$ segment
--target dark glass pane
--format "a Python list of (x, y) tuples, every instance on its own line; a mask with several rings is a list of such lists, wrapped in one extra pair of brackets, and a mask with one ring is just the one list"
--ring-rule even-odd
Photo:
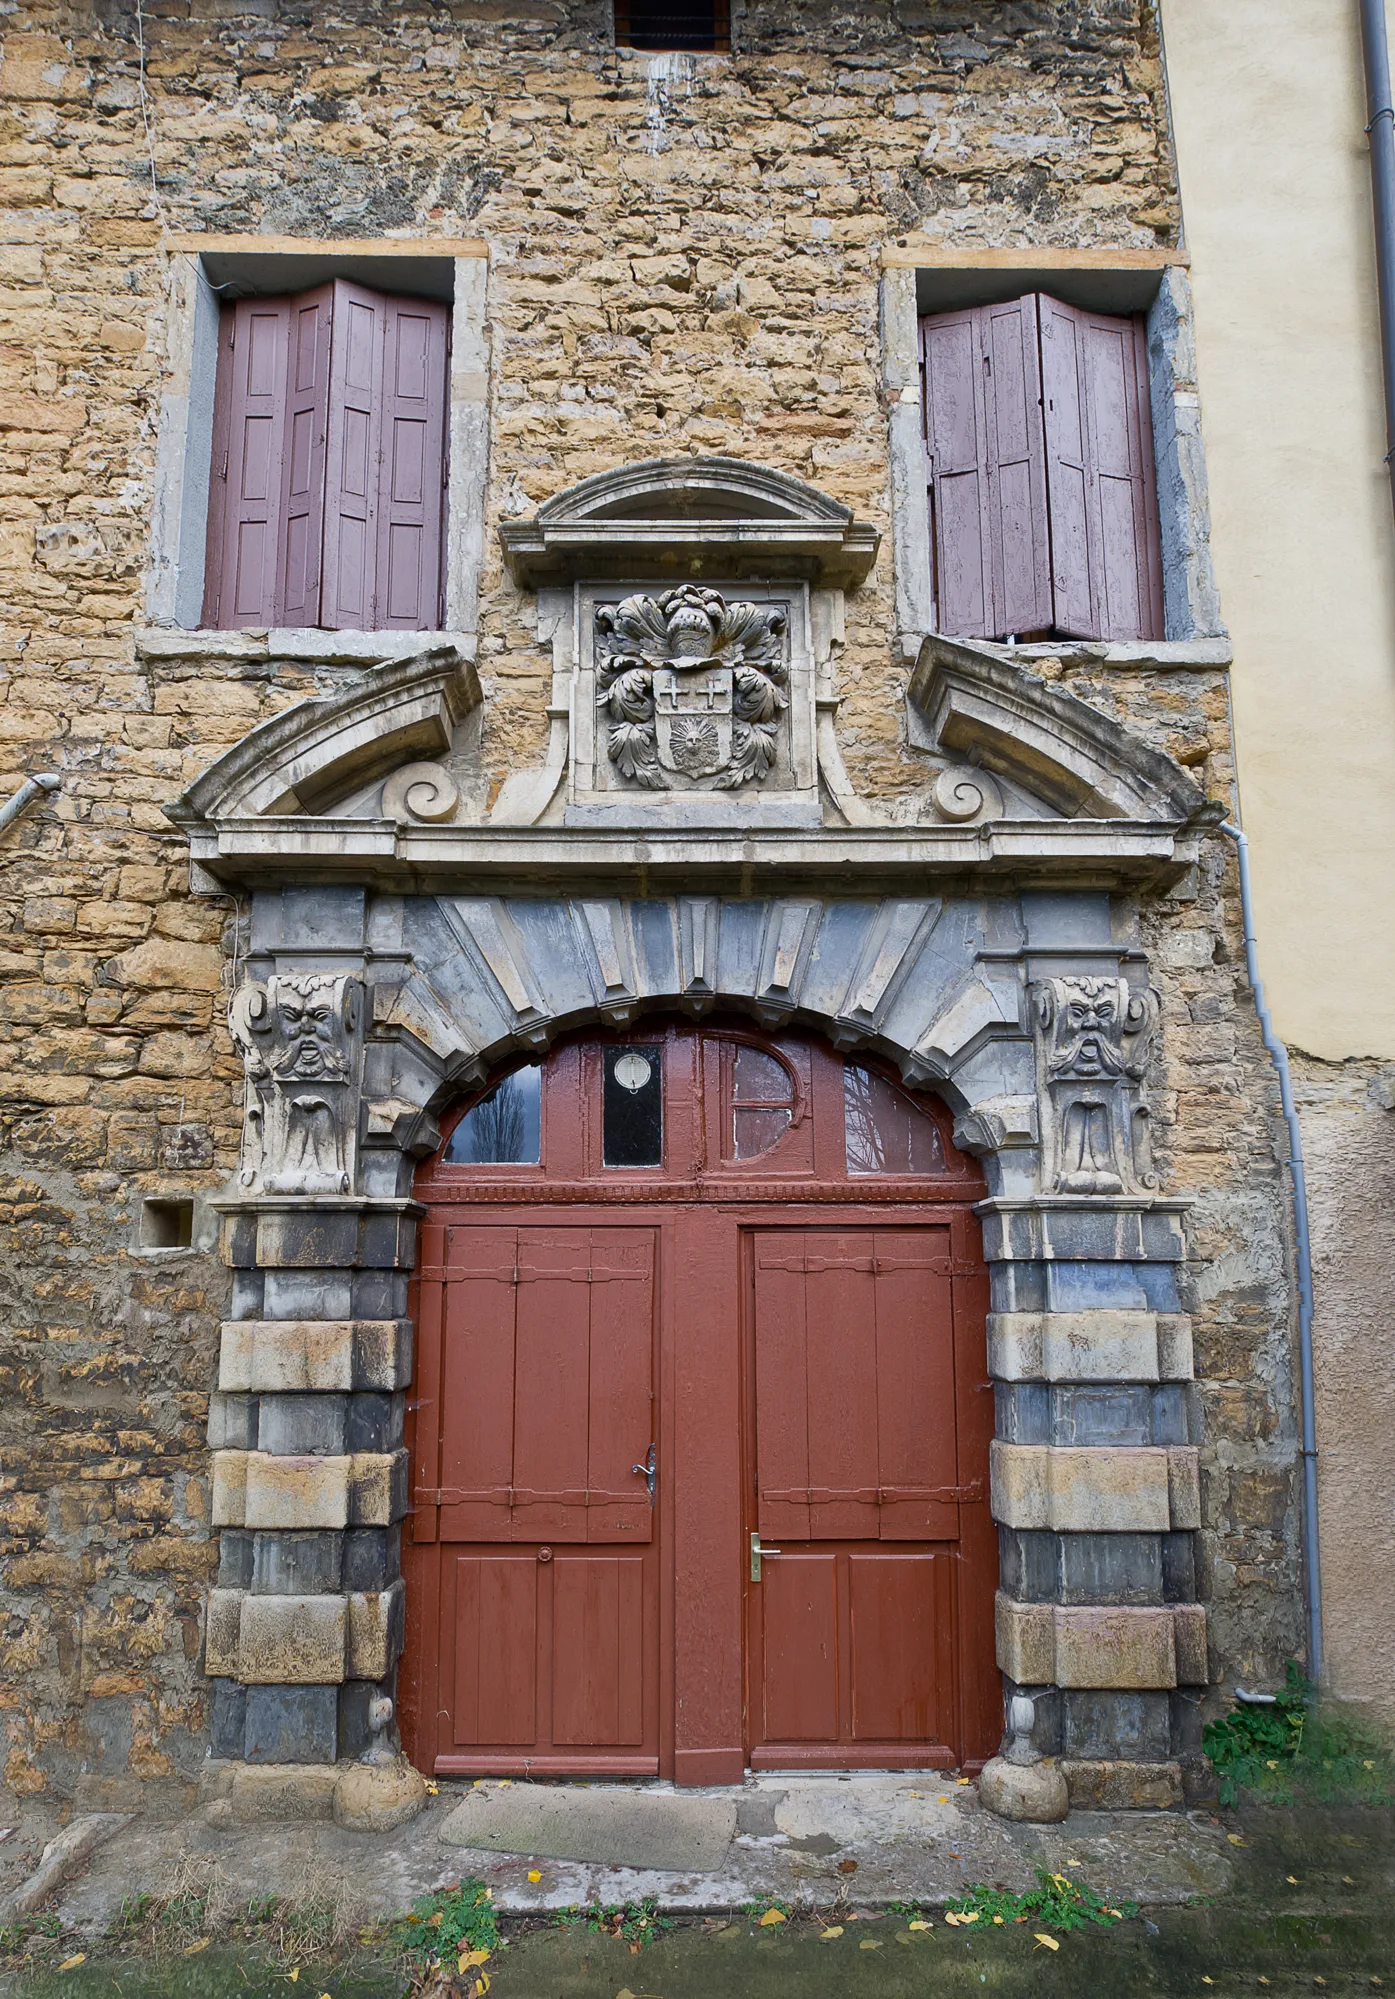
[(662, 1090), (660, 1049), (656, 1044), (604, 1049), (603, 1054), (603, 1095), (602, 1116), (604, 1165), (611, 1167), (657, 1166), (662, 1164)]
[(845, 1067), (845, 1116), (847, 1168), (850, 1174), (926, 1174), (946, 1171), (940, 1135), (934, 1121), (897, 1088), (869, 1070), (850, 1062)]
[(733, 1067), (733, 1096), (736, 1103), (789, 1104), (792, 1098), (791, 1079), (783, 1064), (762, 1050), (741, 1044), (736, 1050)]
[(736, 1109), (733, 1113), (734, 1135), (734, 1158), (738, 1160), (752, 1159), (768, 1151), (790, 1130), (791, 1112), (787, 1109)]
[(540, 1164), (540, 1118), (541, 1070), (529, 1066), (506, 1077), (462, 1118), (451, 1136), (444, 1156), (448, 1162), (467, 1164), (506, 1163)]

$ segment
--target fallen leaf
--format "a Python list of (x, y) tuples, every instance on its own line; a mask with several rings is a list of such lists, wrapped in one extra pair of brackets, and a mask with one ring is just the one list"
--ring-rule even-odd
[(489, 1959), (491, 1952), (486, 1949), (477, 1949), (460, 1955), (458, 1962), (458, 1972), (463, 1972), (476, 1966), (484, 1964)]
[(294, 1967), (287, 1975), (290, 1982), (297, 1982), (300, 1974), (299, 1967)]
[(1000, 1915), (994, 1915), (993, 1920), (994, 1924), (998, 1926), (1002, 1926), (1004, 1922), (1004, 1918)]
[(1034, 1933), (1036, 1942), (1040, 1946), (1045, 1947), (1054, 1952), (1058, 1951), (1060, 1947), (1059, 1942), (1047, 1933)]
[(489, 1991), (491, 1983), (491, 1976), (487, 1973), (482, 1973), (477, 1983), (476, 1988), (477, 1993), (483, 1994)]
[(616, 1996), (616, 1999), (636, 1999), (634, 1993), (627, 1987), (620, 1989)]
[(511, 1787), (513, 1780), (507, 1779), (500, 1779), (498, 1782), (498, 1788), (506, 1788)]
[(787, 1919), (785, 1914), (777, 1908), (771, 1908), (760, 1917), (758, 1927), (771, 1927), (784, 1923)]
[(442, 1925), (444, 1918), (444, 1910), (437, 1910), (428, 1920), (427, 1927), (438, 1928)]
[(1344, 1885), (1355, 1886), (1356, 1884), (1353, 1878), (1348, 1876), (1343, 1876), (1342, 1881)]
[(1210, 1976), (1203, 1975), (1201, 1982), (1206, 1985), (1212, 1985), (1213, 1981)]
[(425, 1787), (427, 1794), (431, 1796), (439, 1796), (439, 1784), (430, 1780), (426, 1780)]
[(866, 1951), (870, 1951), (878, 1949), (882, 1947), (882, 1939), (864, 1938), (859, 1945), (860, 1950)]
[(86, 1953), (79, 1952), (69, 1957), (57, 1966), (60, 1972), (66, 1972), (79, 1966), (86, 1961)]
[(1238, 1847), (1243, 1847), (1247, 1843), (1243, 1837), (1238, 1834), (1232, 1833), (1227, 1835), (1229, 1843)]
[(1290, 1875), (1285, 1878), (1289, 1885), (1300, 1885), (1298, 1878)]
[(629, 1950), (631, 1955), (639, 1955), (641, 1951), (641, 1946), (639, 1942), (632, 1941), (629, 1945)]
[(961, 1787), (968, 1785), (972, 1782), (968, 1777), (961, 1777), (956, 1780), (956, 1784)]
[(950, 1798), (947, 1794), (942, 1794), (937, 1797), (937, 1802), (944, 1803), (952, 1802)]
[(908, 1925), (908, 1929), (912, 1931), (927, 1931), (933, 1927), (931, 1921), (920, 1919), (911, 1921)]
[(208, 1948), (211, 1938), (205, 1937), (186, 1947), (183, 1954), (187, 1957), (194, 1955)]
[(975, 1911), (970, 1911), (961, 1913), (960, 1920), (961, 1924), (968, 1925), (975, 1923), (979, 1920), (979, 1912)]
[(960, 1916), (957, 1912), (947, 1911), (944, 1918), (947, 1925), (958, 1926), (961, 1920)]
[(1267, 1977), (1260, 1975), (1257, 1979), (1257, 1983), (1267, 1987), (1270, 1983)]
[(845, 1932), (842, 1924), (836, 1924), (826, 1927), (821, 1933), (821, 1940), (831, 1940), (840, 1936)]
[(1371, 1759), (1363, 1759), (1363, 1767), (1369, 1770), (1373, 1770), (1377, 1767), (1375, 1761)]
[(528, 1882), (536, 1884), (542, 1879), (540, 1870), (535, 1869), (529, 1871), (527, 1875)]
[(1321, 1975), (1314, 1975), (1314, 1984), (1320, 1986), (1325, 1986), (1327, 1981)]
[(907, 1794), (910, 1797), (920, 1799), (923, 1795), (921, 1792), (912, 1788)]
[(845, 1858), (838, 1863), (838, 1872), (845, 1874), (850, 1874), (858, 1870), (858, 1864), (854, 1859)]

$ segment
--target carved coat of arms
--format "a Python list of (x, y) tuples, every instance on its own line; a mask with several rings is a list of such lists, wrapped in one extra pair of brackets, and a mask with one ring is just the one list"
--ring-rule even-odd
[(781, 712), (787, 707), (786, 614), (779, 608), (727, 601), (715, 591), (688, 584), (654, 597), (635, 595), (596, 611), (598, 703), (609, 723), (608, 755), (623, 777), (650, 789), (702, 787), (727, 790), (767, 776), (777, 760)]

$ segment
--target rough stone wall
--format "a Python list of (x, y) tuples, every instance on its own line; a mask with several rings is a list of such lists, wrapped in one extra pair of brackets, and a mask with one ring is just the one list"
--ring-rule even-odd
[[(616, 55), (598, 1), (313, 10), (262, 0), (154, 0), (144, 13), (144, 77), (133, 7), (34, 3), (11, 14), (0, 82), (0, 742), (0, 792), (37, 768), (62, 771), (63, 791), (0, 840), (4, 1255), (0, 1677), (10, 1789), (120, 1803), (133, 1779), (179, 1790), (203, 1749), (199, 1608), (211, 1567), (204, 1418), (227, 1275), (208, 1252), (133, 1252), (140, 1196), (218, 1187), (234, 1164), (240, 1084), (221, 1017), (233, 950), (229, 906), (187, 898), (184, 848), (159, 805), (262, 716), (345, 673), (238, 656), (150, 661), (137, 652), (171, 267), (167, 231), (477, 234), (490, 244), (491, 458), (479, 660), (486, 699), (482, 753), (492, 787), (541, 752), (550, 677), (527, 600), (504, 579), (492, 528), (587, 474), (649, 452), (726, 452), (792, 470), (887, 527), (888, 468), (877, 320), (878, 247), (911, 229), (964, 242), (1153, 245), (1176, 229), (1156, 47), (1144, 2), (738, 6), (736, 54), (693, 64)], [(1169, 1019), (1166, 1131), (1175, 1191), (1200, 1194), (1198, 1342), (1206, 1408), (1217, 1645), (1225, 1667), (1262, 1677), (1293, 1643), (1291, 1469), (1280, 1228), (1266, 1072), (1236, 979), (1234, 913), (1205, 869), (1151, 917)], [(887, 805), (923, 782), (923, 762), (906, 746), (886, 535), (876, 572), (854, 601), (839, 662), (841, 739), (854, 782)], [(1222, 675), (1113, 672), (1088, 659), (1062, 664), (1065, 681), (1227, 790), (1231, 748)]]

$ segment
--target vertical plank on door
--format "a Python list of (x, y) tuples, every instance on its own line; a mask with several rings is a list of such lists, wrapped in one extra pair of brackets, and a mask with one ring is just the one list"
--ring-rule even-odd
[(988, 404), (987, 424), (990, 556), (994, 607), (990, 637), (1049, 629), (1052, 615), (1044, 435), (1042, 421), (1037, 298), (1030, 296), (980, 309)]
[(536, 1735), (537, 1618), (538, 1560), (531, 1554), (456, 1557), (453, 1733), (456, 1744), (529, 1744)]
[(592, 1236), (587, 1446), (587, 1536), (592, 1542), (628, 1541), (638, 1543), (651, 1539), (654, 1515), (644, 1478), (632, 1470), (657, 1439), (653, 1389), (654, 1305), (654, 1238), (651, 1230), (597, 1230)]
[(445, 304), (388, 297), (383, 300), (384, 330), (376, 566), (376, 627), (432, 630), (440, 624), (442, 522), (446, 453), (445, 419), (449, 309)]
[(514, 1478), (515, 1279), (517, 1231), (511, 1228), (453, 1227), (449, 1230), (444, 1315), (443, 1409), (440, 1481), (443, 1497), (439, 1527), (445, 1540), (505, 1541), (511, 1537), (510, 1503)]
[(290, 300), (285, 437), (283, 457), (276, 624), (310, 628), (319, 624), (326, 444), (329, 416), (329, 385), (333, 331), (333, 284), (326, 284)]
[(809, 1538), (808, 1345), (805, 1317), (806, 1285), (802, 1237), (771, 1232), (758, 1237), (755, 1245), (756, 1401), (760, 1416), (757, 1433), (758, 1530), (773, 1540), (783, 1533)]
[(884, 1540), (953, 1539), (958, 1533), (958, 1503), (928, 1492), (957, 1488), (957, 1468), (949, 1229), (876, 1232), (875, 1347), (874, 1388), (877, 1412), (879, 1511), (875, 1532)]
[(839, 1727), (837, 1558), (833, 1553), (789, 1554), (773, 1558), (764, 1565), (761, 1584), (763, 1639), (763, 1720), (765, 1740), (774, 1742), (837, 1741)]
[(326, 473), (323, 580), (320, 623), (327, 628), (369, 629), (374, 625), (374, 561), (377, 531), (385, 300), (382, 295), (344, 280), (334, 281), (334, 334)]
[(806, 1263), (805, 1292), (807, 1423), (810, 1498), (809, 1531), (811, 1538), (875, 1538), (878, 1531), (878, 1491), (877, 1278), (874, 1272), (873, 1238), (865, 1231), (857, 1233), (810, 1232), (804, 1239)]
[(588, 1529), (589, 1423), (592, 1316), (590, 1272), (591, 1232), (585, 1229), (521, 1229), (518, 1241), (518, 1299), (513, 1413), (514, 1467), (513, 1539), (585, 1541)]
[(930, 1552), (896, 1554), (851, 1552), (848, 1557), (852, 1730), (854, 1740), (921, 1741), (947, 1740), (952, 1734), (952, 1620), (947, 1579), (948, 1555)]
[(643, 1557), (590, 1554), (583, 1556), (567, 1552), (553, 1562), (552, 1739), (557, 1746), (605, 1748), (640, 1745), (644, 1736), (643, 1692), (646, 1655)]
[(989, 562), (987, 463), (980, 316), (973, 310), (926, 317), (921, 323), (925, 439), (927, 454), (935, 573), (934, 582), (938, 629), (951, 635), (990, 637), (994, 597)]

